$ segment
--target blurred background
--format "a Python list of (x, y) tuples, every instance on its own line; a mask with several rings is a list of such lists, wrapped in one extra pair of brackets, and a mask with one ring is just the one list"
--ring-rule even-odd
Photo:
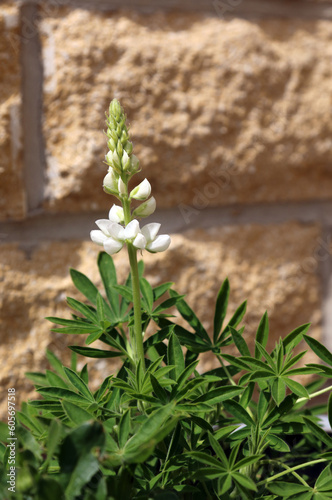
[[(231, 286), (230, 315), (240, 303), (248, 298), (248, 311), (244, 319), (246, 339), (250, 342), (266, 309), (270, 316), (271, 345), (302, 323), (312, 322), (310, 334), (332, 348), (331, 228), (332, 220), (332, 1), (307, 0), (197, 0), (177, 2), (162, 0), (95, 0), (92, 10), (91, 2), (70, 0), (0, 2), (0, 339), (1, 387), (15, 387), (20, 400), (32, 395), (32, 386), (24, 377), (24, 372), (48, 368), (44, 350), (51, 349), (66, 363), (69, 358), (68, 344), (83, 344), (84, 338), (51, 333), (45, 315), (70, 317), (65, 296), (80, 298), (70, 282), (69, 267), (77, 268), (100, 285), (96, 262), (99, 249), (88, 239), (95, 220), (104, 217), (115, 200), (101, 190), (106, 171), (105, 113), (112, 98), (119, 99), (127, 114), (134, 149), (143, 170), (134, 180), (149, 179), (158, 206), (152, 220), (162, 222), (162, 231), (173, 235), (170, 249), (162, 255), (144, 255), (146, 275), (153, 285), (171, 280), (211, 332), (215, 299), (221, 283), (228, 275)], [(95, 383), (115, 368), (111, 361), (90, 362)], [(128, 265), (125, 251), (115, 256), (120, 280), (126, 276)], [(205, 368), (214, 366), (209, 356), (203, 360)]]

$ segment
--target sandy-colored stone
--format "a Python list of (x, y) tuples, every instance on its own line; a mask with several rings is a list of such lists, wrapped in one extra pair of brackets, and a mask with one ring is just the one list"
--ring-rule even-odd
[(13, 3), (5, 3), (0, 6), (0, 148), (1, 152), (0, 159), (0, 220), (9, 219), (22, 219), (25, 214), (25, 195), (22, 180), (21, 120), (21, 103), (20, 88), (21, 82), (19, 54), (20, 45), (19, 28), (19, 7)]
[[(231, 284), (230, 315), (242, 301), (248, 299), (248, 311), (243, 322), (246, 326), (245, 337), (252, 349), (254, 332), (263, 313), (267, 308), (270, 317), (271, 333), (270, 347), (274, 347), (274, 342), (301, 324), (312, 321), (311, 336), (321, 338), (320, 319), (320, 292), (317, 274), (319, 262), (324, 256), (323, 246), (319, 237), (320, 231), (318, 226), (289, 223), (276, 226), (252, 226), (213, 228), (207, 231), (199, 230), (187, 232), (183, 235), (173, 235), (170, 249), (166, 253), (152, 255), (145, 252), (146, 276), (153, 286), (171, 280), (175, 282), (174, 288), (180, 293), (187, 294), (188, 303), (194, 309), (208, 331), (212, 330), (215, 299), (222, 281), (228, 276)], [(69, 350), (64, 348), (69, 344), (84, 343), (84, 336), (68, 336), (50, 332), (51, 324), (42, 318), (51, 315), (70, 318), (70, 310), (65, 304), (65, 296), (81, 297), (71, 284), (68, 271), (72, 266), (87, 274), (94, 283), (101, 285), (96, 263), (99, 247), (90, 242), (45, 243), (27, 252), (13, 244), (1, 245), (0, 306), (0, 359), (3, 388), (15, 386), (20, 400), (33, 396), (31, 383), (24, 379), (24, 372), (46, 369), (45, 348), (50, 348), (65, 361), (69, 363)], [(88, 362), (93, 368), (96, 383), (117, 366), (114, 361), (101, 360), (94, 364), (90, 359)], [(127, 252), (122, 251), (114, 257), (120, 282), (124, 281), (128, 271)], [(202, 369), (208, 369), (215, 366), (215, 359), (204, 355)], [(4, 411), (3, 395), (0, 408)], [(306, 361), (314, 359), (308, 355)]]
[(105, 193), (96, 198), (106, 171), (103, 159), (107, 149), (103, 135), (104, 113), (113, 97), (120, 99), (128, 115), (136, 152), (143, 167), (142, 175), (149, 178), (160, 207), (168, 207), (180, 204), (197, 205), (197, 198), (206, 192), (209, 206), (272, 201), (331, 199), (332, 187), (331, 165), (332, 155), (331, 86), (332, 22), (296, 20), (226, 20), (202, 14), (185, 13), (141, 15), (137, 13), (123, 12), (106, 15), (76, 9), (59, 11), (57, 16), (44, 16), (41, 25), (45, 71), (44, 111), (45, 115), (44, 130), (48, 161), (47, 209), (54, 211), (71, 211), (107, 208), (112, 201)]

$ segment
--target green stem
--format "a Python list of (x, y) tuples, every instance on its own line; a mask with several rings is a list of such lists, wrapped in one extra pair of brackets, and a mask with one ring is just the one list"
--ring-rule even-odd
[(237, 386), (233, 379), (226, 366), (223, 362), (223, 361), (220, 355), (216, 354), (218, 355), (216, 355), (219, 361), (227, 376), (231, 385)]
[[(257, 482), (257, 486), (259, 486), (272, 481), (288, 473), (293, 473), (293, 471), (300, 469), (304, 467), (308, 467), (312, 465), (314, 465), (318, 463), (326, 462), (327, 459), (323, 459), (312, 460), (314, 461), (304, 463), (290, 468), (289, 469), (287, 465), (287, 469), (258, 483)], [(280, 462), (276, 461), (279, 465), (281, 465), (285, 467), (285, 464), (281, 464)]]
[(143, 341), (142, 331), (141, 314), (141, 304), (140, 293), (139, 278), (137, 260), (137, 251), (131, 243), (128, 243), (127, 245), (130, 264), (131, 269), (132, 283), (133, 296), (134, 318), (134, 328), (136, 348), (137, 363), (140, 359), (141, 363), (141, 367), (144, 373), (145, 371), (145, 363)]
[(321, 395), (332, 390), (332, 386), (329, 386), (321, 390), (311, 394), (309, 394), (309, 397), (303, 397), (298, 399), (295, 404), (310, 400), (311, 399), (313, 398)]
[[(132, 280), (133, 299), (134, 315), (134, 332), (136, 348), (136, 364), (140, 359), (142, 372), (145, 373), (145, 363), (142, 332), (141, 311), (141, 307), (140, 290), (137, 257), (137, 251), (131, 243), (127, 243), (127, 246), (130, 264)], [(124, 212), (124, 220), (126, 226), (131, 220), (130, 201), (126, 195), (121, 198)]]

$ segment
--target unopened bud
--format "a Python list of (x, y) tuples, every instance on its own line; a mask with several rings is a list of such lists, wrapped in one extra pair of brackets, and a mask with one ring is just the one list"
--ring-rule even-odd
[(144, 179), (141, 183), (132, 190), (130, 194), (130, 198), (133, 198), (137, 200), (145, 200), (150, 196), (151, 192), (151, 185), (147, 179)]
[(118, 190), (120, 195), (122, 195), (122, 196), (127, 194), (127, 189), (125, 184), (122, 180), (120, 176), (118, 182)]
[(133, 217), (147, 217), (153, 213), (155, 211), (156, 207), (156, 201), (153, 195), (150, 199), (143, 203), (138, 207), (135, 209), (133, 213)]

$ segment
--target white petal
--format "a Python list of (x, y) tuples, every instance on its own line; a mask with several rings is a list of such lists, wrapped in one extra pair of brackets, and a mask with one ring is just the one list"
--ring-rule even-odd
[(125, 227), (124, 234), (124, 239), (134, 239), (137, 235), (139, 231), (139, 222), (135, 219), (134, 219)]
[(135, 199), (138, 200), (145, 200), (150, 196), (151, 192), (151, 185), (147, 179), (144, 179), (141, 183), (132, 190), (130, 194), (130, 197)]
[(124, 241), (124, 228), (119, 224), (113, 222), (109, 222), (109, 225), (108, 230), (111, 237), (119, 241)]
[(125, 184), (122, 180), (120, 176), (118, 182), (118, 190), (121, 196), (122, 195), (126, 195), (127, 193), (126, 185)]
[(171, 239), (169, 235), (160, 235), (153, 241), (146, 246), (146, 249), (150, 251), (151, 252), (161, 252), (167, 250), (171, 242)]
[(109, 212), (109, 220), (116, 223), (120, 223), (124, 221), (124, 215), (123, 208), (120, 206), (113, 204), (113, 205)]
[(103, 245), (106, 252), (110, 255), (112, 255), (120, 251), (123, 246), (123, 242), (118, 241), (113, 239), (114, 238), (107, 238)]
[(92, 230), (90, 233), (91, 240), (95, 243), (102, 246), (104, 242), (105, 241), (106, 241), (108, 237), (101, 231), (99, 230)]
[(150, 223), (146, 225), (140, 230), (145, 237), (148, 243), (152, 242), (156, 237), (161, 225), (160, 223)]
[(103, 233), (108, 237), (110, 236), (109, 229), (110, 225), (110, 221), (107, 219), (102, 219), (95, 221), (96, 224)]
[(134, 246), (139, 249), (144, 249), (146, 245), (146, 240), (142, 233), (138, 233), (138, 234), (134, 240), (133, 243)]

